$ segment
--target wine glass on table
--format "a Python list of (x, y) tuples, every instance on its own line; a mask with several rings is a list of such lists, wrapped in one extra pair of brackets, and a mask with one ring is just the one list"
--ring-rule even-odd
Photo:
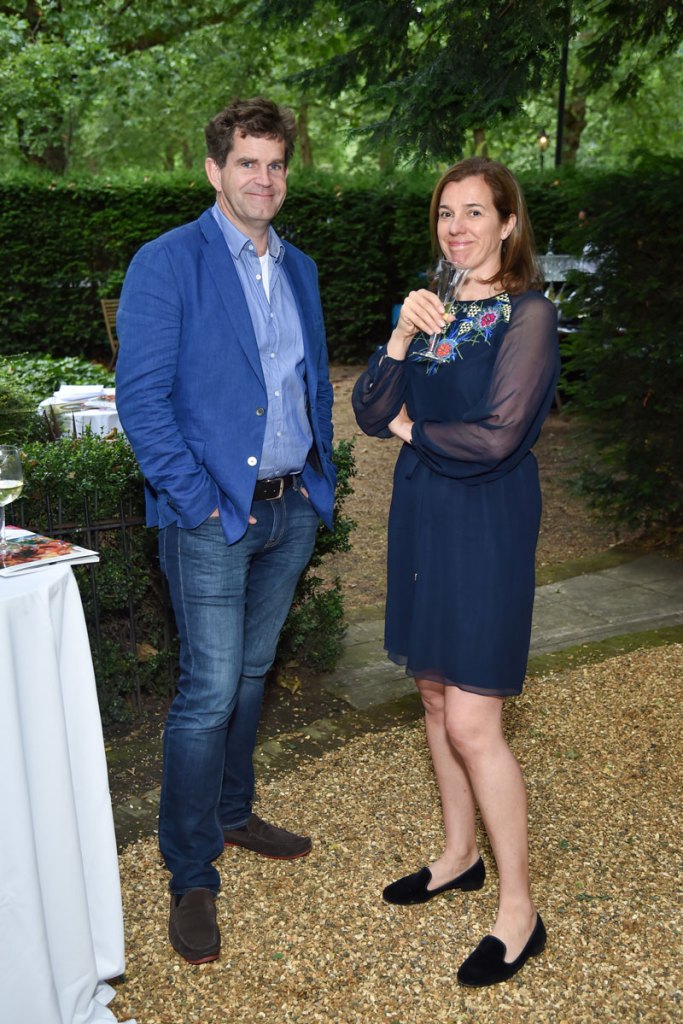
[[(450, 313), (466, 277), (469, 268), (457, 266), (445, 258), (441, 258), (437, 265), (435, 278), (436, 292), (444, 307), (446, 313)], [(443, 331), (433, 333), (428, 340), (428, 347), (422, 355), (430, 359), (441, 361), (450, 354), (450, 349), (440, 353), (445, 327)]]
[(12, 502), (21, 495), (23, 484), (23, 471), (19, 451), (16, 447), (1, 445), (0, 450), (0, 557), (7, 552), (7, 544), (5, 530), (5, 513), (4, 506)]

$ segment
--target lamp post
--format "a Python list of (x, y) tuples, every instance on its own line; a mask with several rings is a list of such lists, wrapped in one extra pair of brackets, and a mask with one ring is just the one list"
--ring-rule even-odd
[(550, 140), (545, 129), (542, 129), (536, 139), (539, 149), (541, 174), (543, 173), (544, 167), (544, 155), (549, 145)]

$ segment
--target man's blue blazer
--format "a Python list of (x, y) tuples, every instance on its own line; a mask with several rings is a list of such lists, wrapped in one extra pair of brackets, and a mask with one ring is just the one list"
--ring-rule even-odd
[[(246, 301), (224, 237), (209, 210), (197, 220), (171, 231), (144, 245), (133, 258), (125, 278), (118, 311), (117, 330), (120, 345), (116, 375), (116, 402), (121, 421), (146, 479), (147, 525), (197, 527), (218, 507), (226, 540), (232, 544), (245, 533), (261, 458), (268, 405), (257, 344)], [(283, 265), (298, 307), (304, 339), (307, 404), (314, 442), (301, 478), (311, 502), (325, 524), (332, 527), (335, 473), (331, 460), (333, 392), (329, 377), (323, 318), (314, 261), (286, 242)]]

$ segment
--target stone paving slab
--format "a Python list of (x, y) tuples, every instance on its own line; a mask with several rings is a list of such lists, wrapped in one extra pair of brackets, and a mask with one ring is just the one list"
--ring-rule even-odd
[[(683, 562), (652, 555), (647, 555), (611, 568), (575, 577), (537, 588), (531, 642), (531, 655), (550, 653), (574, 646), (603, 640), (610, 637), (683, 623)], [(336, 671), (327, 678), (323, 685), (328, 692), (347, 701), (354, 709), (364, 709), (396, 699), (411, 691), (413, 684), (403, 669), (389, 662), (383, 649), (383, 622), (373, 614), (372, 619), (355, 622), (349, 626), (344, 655)]]
[(373, 706), (395, 700), (414, 692), (415, 686), (414, 680), (406, 674), (404, 668), (396, 665), (388, 660), (380, 642), (370, 651), (362, 644), (363, 654), (368, 660), (364, 663), (352, 665), (336, 670), (332, 677), (323, 684), (326, 691), (334, 696), (344, 700), (356, 710), (364, 710)]
[(651, 585), (656, 582), (668, 582), (673, 585), (683, 583), (683, 564), (677, 560), (654, 555), (646, 555), (590, 575), (615, 575), (624, 581), (634, 581), (641, 585)]
[(571, 646), (598, 641), (613, 636), (680, 624), (683, 620), (683, 563), (655, 556), (645, 556), (619, 566), (537, 588), (531, 647), (532, 654), (549, 653)]

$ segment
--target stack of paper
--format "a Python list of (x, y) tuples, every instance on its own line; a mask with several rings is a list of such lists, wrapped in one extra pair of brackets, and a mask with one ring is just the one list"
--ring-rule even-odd
[(53, 400), (58, 403), (79, 402), (92, 398), (101, 397), (105, 392), (104, 386), (100, 385), (61, 385), (59, 389), (53, 393)]

